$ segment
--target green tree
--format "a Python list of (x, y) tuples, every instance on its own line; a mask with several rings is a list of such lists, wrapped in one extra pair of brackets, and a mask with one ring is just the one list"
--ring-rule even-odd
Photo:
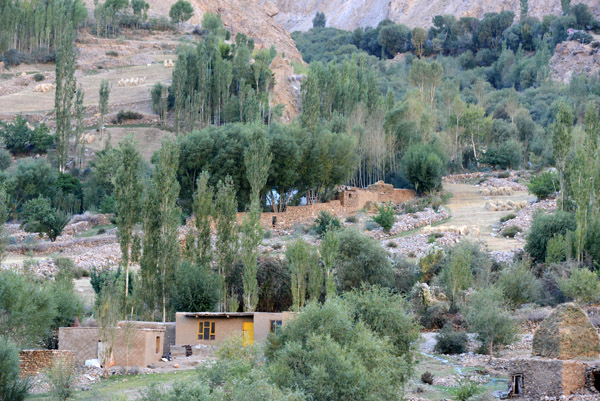
[(291, 273), (291, 286), (293, 302), (293, 310), (299, 312), (301, 308), (303, 308), (306, 301), (307, 279), (307, 275), (310, 268), (311, 258), (311, 250), (309, 245), (301, 239), (297, 239), (286, 247), (286, 257)]
[(428, 35), (425, 29), (419, 27), (415, 27), (412, 31), (412, 42), (415, 48), (416, 55), (420, 59), (423, 54), (423, 47), (427, 39)]
[(215, 311), (220, 299), (220, 289), (221, 284), (219, 276), (213, 272), (210, 266), (193, 264), (186, 262), (181, 262), (178, 267), (175, 278), (175, 285), (177, 289), (173, 295), (173, 310), (178, 311)]
[(84, 149), (82, 141), (82, 137), (84, 130), (84, 125), (83, 120), (85, 116), (84, 95), (84, 91), (81, 84), (77, 89), (75, 100), (75, 105), (74, 107), (76, 123), (75, 121), (74, 144), (75, 166), (81, 169), (83, 165)]
[(559, 172), (559, 177), (561, 202), (560, 206), (563, 211), (565, 210), (565, 193), (566, 189), (565, 178), (565, 174), (567, 159), (571, 147), (574, 118), (572, 107), (563, 101), (559, 103), (557, 112), (555, 117), (555, 121), (551, 128), (552, 136), (553, 153), (556, 161), (556, 166)]
[(336, 295), (336, 285), (334, 275), (334, 269), (340, 245), (338, 234), (335, 230), (331, 230), (326, 232), (322, 239), (320, 247), (321, 260), (322, 260), (325, 278), (326, 298), (330, 298)]
[(214, 190), (208, 185), (209, 175), (205, 170), (199, 175), (197, 180), (196, 191), (193, 196), (193, 209), (195, 228), (194, 234), (196, 238), (190, 237), (191, 242), (186, 245), (194, 247), (195, 256), (193, 259), (199, 266), (210, 266), (212, 259), (211, 229), (212, 217), (214, 213)]
[(576, 268), (571, 271), (569, 278), (560, 282), (560, 287), (565, 295), (581, 304), (588, 304), (597, 300), (600, 294), (600, 283), (597, 274), (586, 268)]
[(18, 349), (5, 337), (0, 336), (0, 399), (4, 401), (24, 401), (29, 391), (31, 384), (29, 379), (20, 377)]
[(244, 268), (243, 274), (244, 302), (244, 310), (249, 311), (254, 311), (258, 303), (257, 260), (259, 252), (258, 247), (262, 239), (261, 210), (261, 193), (266, 184), (272, 158), (267, 140), (263, 132), (256, 130), (253, 134), (250, 145), (244, 156), (247, 178), (251, 188), (250, 199), (250, 209), (246, 215), (241, 227), (241, 258)]
[[(75, 71), (75, 54), (73, 46), (74, 36), (74, 29), (71, 21), (66, 16), (60, 23), (60, 32), (57, 38), (59, 44), (56, 59), (56, 65), (55, 72), (56, 76), (55, 83), (56, 87), (55, 94), (56, 136), (56, 142), (58, 165), (60, 171), (64, 172), (67, 161), (69, 148), (70, 139), (72, 134), (71, 122), (71, 118), (73, 98), (76, 88)], [(66, 4), (72, 6), (73, 2), (69, 0)]]
[(493, 356), (494, 348), (512, 343), (516, 337), (516, 328), (514, 323), (504, 305), (504, 298), (502, 292), (499, 288), (491, 287), (484, 288), (469, 296), (463, 310), (463, 315), (470, 329), (477, 334), (478, 339), (489, 353), (491, 359)]
[(525, 303), (533, 303), (539, 301), (542, 293), (542, 288), (541, 283), (536, 277), (534, 273), (531, 269), (528, 262), (525, 260), (502, 270), (499, 277), (499, 285), (502, 290), (505, 297), (512, 307), (516, 308)]
[(553, 214), (539, 213), (534, 215), (531, 227), (525, 245), (525, 251), (530, 254), (534, 262), (543, 262), (546, 260), (548, 243), (554, 236), (565, 235), (567, 232), (576, 230), (576, 222), (572, 213), (557, 211)]
[(189, 1), (183, 0), (179, 0), (172, 5), (169, 12), (169, 16), (172, 22), (176, 24), (180, 24), (189, 20), (193, 16), (194, 10), (192, 6)]
[(28, 232), (33, 232), (47, 235), (51, 242), (55, 241), (57, 237), (61, 235), (63, 230), (70, 220), (70, 216), (59, 210), (52, 207), (49, 200), (42, 197), (28, 201), (24, 204), (22, 216), (23, 220), (21, 226)]
[(109, 100), (110, 88), (109, 84), (107, 80), (103, 79), (101, 82), (99, 90), (99, 112), (100, 116), (98, 121), (101, 137), (105, 129), (104, 126), (104, 121), (105, 117), (108, 112), (108, 104)]
[(317, 12), (312, 22), (313, 24), (313, 28), (325, 28), (326, 26), (326, 17), (324, 13), (322, 12)]
[(177, 204), (179, 185), (176, 178), (179, 154), (177, 144), (170, 141), (164, 141), (158, 156), (158, 162), (153, 171), (152, 180), (149, 184), (144, 208), (143, 229), (144, 233), (143, 246), (143, 252), (141, 260), (142, 280), (142, 285), (147, 298), (146, 303), (152, 314), (157, 310), (162, 314), (162, 321), (166, 321), (172, 295), (174, 278), (179, 259), (179, 251), (178, 230), (181, 212)]
[(473, 274), (471, 270), (472, 259), (472, 255), (467, 247), (457, 247), (450, 255), (448, 264), (441, 270), (441, 278), (447, 289), (447, 292), (450, 296), (453, 304), (456, 306), (464, 299), (464, 291), (470, 288), (473, 282)]
[(5, 256), (6, 247), (7, 241), (5, 224), (10, 216), (10, 200), (8, 194), (4, 188), (0, 187), (0, 262), (1, 264)]
[(19, 115), (13, 123), (4, 122), (0, 122), (0, 136), (3, 139), (4, 145), (12, 154), (17, 156), (35, 153), (46, 153), (47, 149), (51, 147), (54, 142), (54, 138), (49, 134), (49, 130), (45, 124), (41, 124), (31, 129), (26, 119)]
[(443, 163), (439, 156), (433, 150), (431, 146), (427, 145), (413, 145), (407, 151), (402, 159), (402, 168), (405, 177), (418, 193), (427, 193), (441, 189), (442, 185)]
[(528, 0), (520, 0), (520, 21), (523, 22), (528, 16)]
[(122, 257), (121, 262), (125, 269), (125, 297), (128, 297), (129, 291), (129, 273), (131, 261), (131, 247), (134, 236), (134, 226), (141, 221), (141, 211), (143, 188), (141, 174), (142, 159), (136, 148), (136, 144), (132, 137), (128, 135), (119, 145), (121, 157), (114, 179), (115, 196), (117, 213), (116, 219), (118, 230), (118, 237), (121, 249)]
[(221, 303), (220, 311), (226, 311), (235, 312), (238, 308), (238, 302), (233, 291), (232, 279), (234, 268), (238, 258), (239, 242), (238, 227), (236, 219), (237, 215), (237, 203), (235, 195), (235, 189), (231, 177), (227, 176), (224, 182), (220, 180), (217, 186), (217, 191), (215, 199), (215, 222), (217, 234), (216, 237), (216, 245), (215, 260), (218, 272), (222, 280)]

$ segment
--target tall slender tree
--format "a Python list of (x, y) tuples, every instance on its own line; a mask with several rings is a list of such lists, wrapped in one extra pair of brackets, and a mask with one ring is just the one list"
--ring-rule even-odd
[(570, 150), (572, 139), (572, 134), (574, 119), (574, 113), (570, 105), (563, 101), (559, 105), (555, 120), (551, 128), (552, 136), (552, 141), (554, 157), (556, 162), (556, 166), (559, 172), (559, 178), (561, 198), (561, 210), (564, 210), (565, 206), (564, 202), (565, 198), (565, 191), (566, 187), (565, 182), (565, 173), (567, 158)]
[(339, 249), (339, 238), (337, 232), (334, 230), (328, 230), (321, 241), (320, 249), (321, 259), (323, 264), (325, 279), (326, 297), (329, 298), (333, 297), (336, 293), (336, 285), (334, 279), (334, 268)]
[(207, 267), (211, 265), (212, 259), (211, 226), (214, 210), (214, 190), (208, 185), (209, 175), (205, 170), (197, 179), (197, 189), (193, 197), (193, 206), (194, 220), (196, 232), (196, 237), (194, 246), (195, 260), (197, 264)]
[(244, 219), (241, 229), (241, 258), (244, 268), (243, 274), (244, 306), (245, 311), (254, 311), (258, 302), (257, 260), (258, 256), (258, 247), (262, 238), (262, 227), (260, 222), (261, 212), (261, 205), (260, 194), (266, 184), (272, 158), (267, 140), (263, 131), (257, 128), (253, 133), (250, 145), (244, 156), (247, 178), (251, 188), (250, 201), (250, 209)]
[(171, 141), (164, 141), (160, 151), (158, 163), (154, 169), (152, 179), (147, 190), (145, 205), (143, 227), (144, 234), (141, 264), (142, 276), (142, 284), (146, 305), (150, 310), (153, 317), (156, 311), (161, 312), (163, 323), (167, 318), (167, 313), (172, 293), (175, 273), (179, 258), (178, 228), (181, 212), (177, 204), (177, 199), (179, 192), (179, 186), (177, 176), (179, 149), (176, 143)]
[(80, 84), (77, 90), (76, 94), (75, 105), (75, 116), (76, 120), (74, 136), (74, 144), (75, 166), (80, 169), (82, 168), (83, 164), (83, 150), (82, 137), (84, 129), (84, 125), (83, 121), (85, 112), (84, 99), (85, 94), (83, 89)]
[(142, 161), (140, 153), (136, 150), (136, 145), (132, 137), (128, 136), (119, 144), (120, 152), (120, 164), (114, 177), (115, 198), (116, 202), (118, 235), (122, 256), (122, 265), (124, 266), (126, 274), (125, 283), (125, 297), (128, 297), (129, 291), (129, 276), (131, 260), (131, 246), (133, 242), (134, 232), (134, 226), (140, 222), (141, 218), (141, 206), (143, 190), (141, 175), (141, 169)]
[(109, 84), (107, 80), (103, 79), (100, 86), (99, 91), (99, 112), (100, 116), (99, 121), (100, 136), (102, 137), (104, 131), (105, 117), (108, 112), (108, 104), (109, 100), (110, 88)]

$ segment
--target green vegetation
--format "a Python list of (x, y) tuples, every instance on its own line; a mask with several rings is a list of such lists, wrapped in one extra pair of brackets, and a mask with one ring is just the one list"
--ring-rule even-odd
[(383, 228), (384, 232), (389, 233), (395, 221), (396, 212), (393, 205), (390, 203), (386, 203), (388, 204), (377, 205), (378, 215), (374, 216), (373, 220)]
[(30, 386), (30, 382), (27, 378), (23, 379), (19, 377), (19, 360), (17, 348), (12, 343), (8, 341), (6, 337), (0, 336), (0, 399), (7, 401), (23, 401), (28, 393)]

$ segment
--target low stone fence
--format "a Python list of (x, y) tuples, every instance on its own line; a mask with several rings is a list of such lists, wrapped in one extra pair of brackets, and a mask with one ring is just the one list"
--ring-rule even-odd
[(19, 351), (20, 371), (22, 376), (29, 375), (36, 375), (51, 367), (54, 361), (59, 358), (64, 358), (71, 359), (72, 355), (71, 351), (61, 350), (25, 350)]

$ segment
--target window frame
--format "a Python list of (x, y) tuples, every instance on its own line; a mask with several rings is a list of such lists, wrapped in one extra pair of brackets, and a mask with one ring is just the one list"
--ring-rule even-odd
[(283, 321), (280, 319), (270, 319), (269, 322), (270, 322), (269, 327), (269, 333), (277, 333), (278, 330), (281, 330)]
[[(197, 339), (200, 341), (212, 341), (216, 340), (215, 330), (215, 326), (216, 326), (214, 321), (204, 320), (198, 320)], [(205, 330), (207, 329), (209, 330), (208, 334), (208, 338), (205, 338)]]

